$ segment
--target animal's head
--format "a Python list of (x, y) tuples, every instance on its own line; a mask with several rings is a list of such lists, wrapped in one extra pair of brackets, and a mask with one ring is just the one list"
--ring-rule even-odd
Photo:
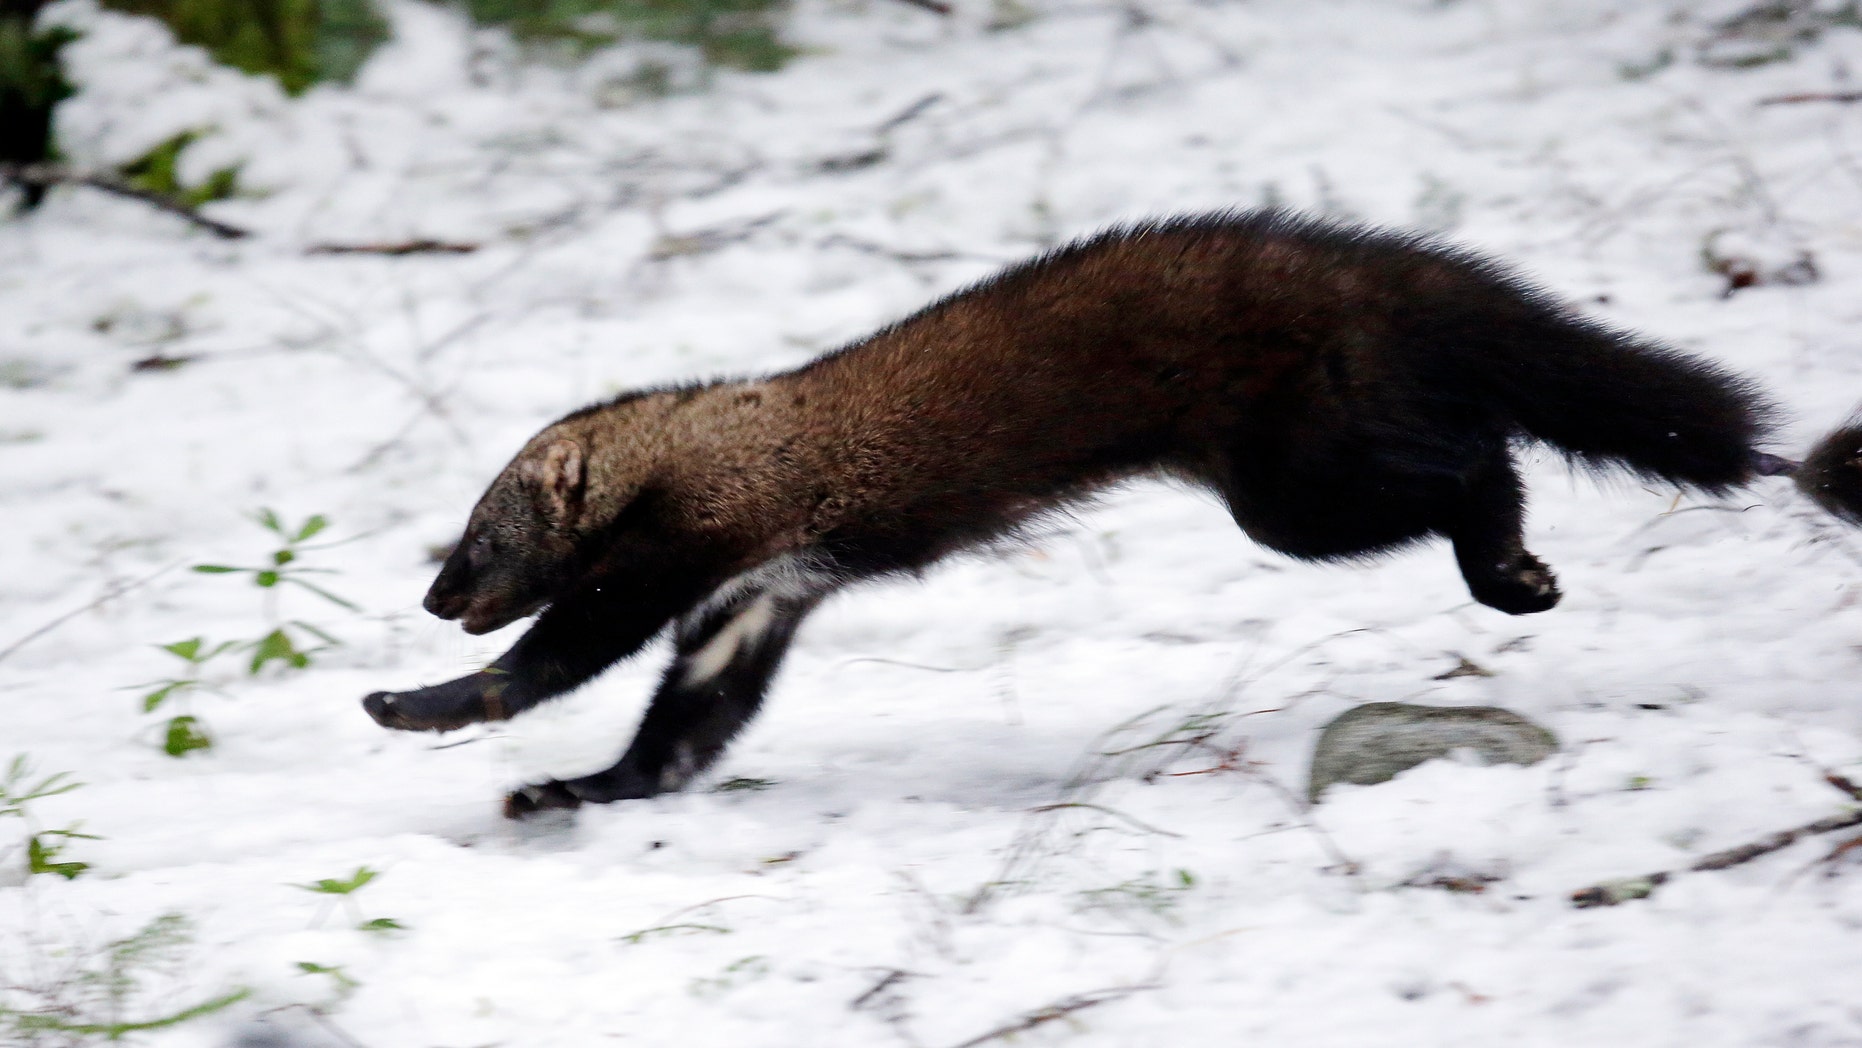
[(466, 632), (481, 635), (539, 611), (575, 580), (581, 557), (579, 537), (588, 502), (587, 456), (582, 442), (547, 431), (536, 438), (505, 468), (476, 505), (461, 540), (447, 559), (425, 598), (424, 608), (441, 619), (459, 619)]

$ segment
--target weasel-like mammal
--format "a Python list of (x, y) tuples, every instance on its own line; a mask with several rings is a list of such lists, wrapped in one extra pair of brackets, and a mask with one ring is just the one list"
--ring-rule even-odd
[(1497, 263), (1423, 239), (1264, 211), (1185, 217), (1113, 229), (1009, 269), (853, 344), (782, 375), (634, 392), (572, 413), (537, 433), (489, 487), (426, 597), (425, 608), (477, 635), (537, 613), (535, 625), (486, 669), (430, 688), (367, 696), (364, 708), (384, 727), (439, 731), (512, 716), (585, 683), (671, 625), (676, 651), (632, 744), (608, 770), (526, 787), (506, 798), (508, 816), (673, 791), (714, 762), (757, 709), (800, 621), (834, 589), (865, 579), (918, 572), (947, 555), (1012, 533), (1035, 517), (1125, 478), (1163, 474), (1213, 489), (1251, 539), (1300, 559), (1354, 559), (1445, 536), (1474, 599), (1512, 615), (1547, 610), (1561, 597), (1552, 572), (1523, 546), (1523, 490), (1509, 447), (1521, 439), (1551, 444), (1583, 468), (1617, 469), (1713, 494), (1786, 472), (1831, 511), (1862, 524), (1862, 427), (1839, 430), (1802, 466), (1762, 451), (1771, 409), (1753, 384), (1708, 362), (1577, 316)]

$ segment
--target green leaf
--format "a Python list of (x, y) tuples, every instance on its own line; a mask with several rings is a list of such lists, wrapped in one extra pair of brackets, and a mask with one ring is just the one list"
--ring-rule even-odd
[(255, 515), (254, 519), (262, 526), (282, 536), (286, 533), (281, 520), (274, 511), (268, 508), (261, 508)]
[(254, 654), (249, 666), (249, 672), (254, 675), (258, 674), (267, 662), (282, 661), (289, 666), (300, 669), (308, 666), (310, 660), (308, 655), (298, 649), (283, 629), (275, 629), (253, 645)]
[(329, 646), (342, 646), (342, 641), (323, 630), (307, 622), (300, 620), (292, 620), (288, 625), (296, 627), (316, 637)]
[(210, 749), (213, 745), (210, 737), (200, 730), (198, 718), (191, 715), (181, 715), (170, 719), (166, 728), (163, 749), (169, 756), (179, 758), (193, 751)]
[(381, 933), (400, 931), (406, 930), (406, 926), (394, 919), (385, 917), (370, 920), (358, 925), (358, 930)]
[(152, 712), (156, 709), (177, 690), (191, 683), (186, 681), (171, 681), (144, 696), (142, 702), (144, 713)]
[(363, 610), (358, 605), (321, 587), (305, 581), (293, 575), (285, 580), (306, 589), (347, 610), (359, 612)]
[(336, 895), (348, 895), (358, 890), (378, 876), (378, 872), (361, 865), (348, 879), (324, 878), (310, 884), (301, 884), (296, 886), (316, 893)]
[(90, 868), (88, 863), (73, 861), (53, 861), (62, 850), (60, 846), (46, 844), (38, 834), (28, 839), (28, 869), (30, 874), (53, 874), (64, 877), (68, 880), (74, 879)]
[(263, 588), (269, 588), (275, 586), (281, 579), (280, 573), (274, 570), (260, 570), (255, 573), (254, 580), (257, 585)]
[(299, 970), (305, 973), (329, 976), (341, 990), (351, 990), (360, 986), (360, 982), (350, 975), (339, 965), (327, 965), (306, 961), (300, 961), (295, 963)]
[(282, 566), (289, 564), (296, 559), (296, 555), (293, 550), (287, 548), (278, 550), (273, 553), (272, 558), (275, 565)]
[(328, 526), (328, 520), (321, 514), (310, 516), (290, 541), (295, 544), (305, 541), (319, 533)]
[(163, 650), (167, 651), (191, 663), (197, 661), (198, 654), (204, 642), (202, 637), (195, 637), (189, 639), (160, 646)]
[(208, 564), (200, 564), (192, 566), (191, 570), (198, 573), (209, 574), (218, 574), (237, 573), (242, 571), (251, 570), (231, 566)]

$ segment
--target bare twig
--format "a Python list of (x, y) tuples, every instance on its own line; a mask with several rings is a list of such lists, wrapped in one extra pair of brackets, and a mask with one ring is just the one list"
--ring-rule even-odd
[(395, 257), (417, 254), (465, 254), (477, 251), (481, 245), (476, 243), (439, 241), (427, 238), (417, 238), (404, 241), (365, 243), (325, 243), (314, 245), (305, 250), (309, 255), (368, 254)]
[(945, 98), (942, 92), (932, 92), (915, 101), (891, 117), (881, 123), (874, 129), (874, 133), (882, 136), (914, 119)]
[(709, 227), (684, 234), (662, 233), (647, 252), (647, 260), (656, 262), (687, 256), (712, 252), (730, 244), (747, 240), (757, 232), (782, 218), (786, 213), (786, 208), (740, 222)]
[(858, 1011), (868, 1007), (883, 993), (903, 980), (914, 977), (917, 973), (897, 968), (891, 968), (873, 985), (850, 1001), (848, 1005), (849, 1010)]
[(1151, 825), (1117, 810), (1102, 805), (1086, 802), (1073, 801), (1055, 803), (1031, 808), (1030, 812), (1039, 814), (1072, 809), (1088, 810), (1111, 816), (1123, 821), (1142, 831), (1172, 838), (1181, 838), (1183, 835)]
[(1862, 801), (1862, 785), (1836, 772), (1825, 772), (1824, 779), (1828, 784), (1850, 796), (1853, 800)]
[(947, 16), (953, 13), (953, 7), (943, 0), (901, 0), (908, 4), (941, 15)]
[(1799, 92), (1761, 98), (1757, 104), (1762, 106), (1771, 105), (1819, 102), (1849, 103), (1862, 102), (1862, 91), (1844, 91), (1840, 92)]
[(1092, 991), (1064, 998), (1030, 1012), (1019, 1018), (954, 1046), (952, 1048), (972, 1048), (995, 1041), (1009, 1039), (1016, 1035), (1095, 1006), (1124, 998), (1138, 992), (1158, 988), (1155, 982), (1115, 987)]
[(223, 239), (240, 239), (251, 235), (249, 230), (206, 217), (193, 207), (168, 195), (139, 188), (114, 175), (72, 170), (61, 165), (41, 163), (0, 162), (0, 179), (26, 186), (48, 187), (62, 184), (86, 186), (106, 193), (140, 201), (181, 218)]
[(114, 585), (93, 601), (57, 617), (19, 639), (0, 651), (0, 661), (3, 661), (31, 642), (42, 637), (75, 618), (148, 583), (177, 565), (169, 564), (143, 577)]
[[(1787, 847), (1807, 837), (1862, 825), (1862, 809), (1817, 820), (1802, 826), (1774, 833), (1743, 845), (1713, 853), (1688, 866), (1684, 872), (1704, 872), (1726, 869)], [(1580, 908), (1612, 905), (1647, 897), (1673, 876), (1675, 871), (1660, 871), (1646, 875), (1619, 879), (1594, 885), (1573, 893), (1572, 904)]]
[(999, 264), (1004, 260), (995, 257), (947, 250), (917, 252), (893, 248), (874, 242), (835, 232), (823, 238), (817, 244), (818, 248), (843, 247), (888, 258), (903, 263), (913, 264), (971, 259)]

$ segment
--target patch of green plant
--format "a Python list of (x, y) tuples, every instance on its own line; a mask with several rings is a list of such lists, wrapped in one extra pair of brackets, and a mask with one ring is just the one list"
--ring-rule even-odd
[(24, 842), (28, 875), (50, 874), (73, 880), (90, 868), (88, 863), (60, 858), (73, 840), (95, 840), (101, 838), (78, 831), (82, 823), (73, 823), (61, 829), (42, 829), (32, 815), (29, 807), (33, 802), (71, 792), (84, 785), (63, 772), (55, 773), (33, 782), (33, 769), (27, 755), (19, 754), (13, 758), (0, 782), (0, 818), (17, 817), (25, 823), (27, 832)]
[(181, 914), (169, 913), (156, 918), (138, 931), (62, 968), (55, 979), (37, 986), (8, 986), (9, 995), (0, 1001), (0, 1036), (0, 1042), (22, 1045), (69, 1045), (94, 1038), (113, 1043), (127, 1039), (129, 1035), (174, 1027), (224, 1010), (251, 995), (248, 989), (233, 990), (184, 1007), (173, 1008), (173, 987), (152, 985), (184, 967), (185, 956), (193, 941), (190, 924)]
[(272, 75), (289, 94), (299, 94), (318, 81), (349, 81), (375, 47), (388, 38), (389, 26), (369, 0), (102, 0), (106, 8), (160, 19), (181, 42), (203, 47), (219, 63), (257, 75)]
[(518, 40), (590, 49), (633, 38), (674, 43), (697, 48), (709, 65), (755, 72), (775, 71), (801, 52), (781, 40), (780, 31), (789, 7), (787, 0), (459, 0), (459, 6), (479, 25), (506, 27)]
[(326, 965), (316, 962), (300, 961), (295, 963), (300, 971), (307, 974), (328, 976), (339, 994), (345, 995), (361, 985), (360, 981), (351, 976), (339, 965)]
[[(281, 541), (268, 558), (268, 563), (258, 567), (217, 564), (197, 564), (190, 569), (200, 574), (249, 576), (257, 587), (274, 593), (282, 587), (297, 587), (349, 611), (360, 611), (356, 604), (306, 579), (306, 575), (335, 573), (330, 569), (310, 568), (297, 563), (307, 548), (304, 544), (328, 526), (327, 518), (315, 514), (296, 526), (289, 526), (270, 509), (262, 509), (252, 518)], [(245, 647), (251, 654), (248, 671), (256, 676), (268, 663), (277, 662), (294, 669), (308, 668), (315, 653), (342, 643), (326, 631), (300, 619), (277, 622), (275, 613), (273, 629)]]
[(387, 933), (406, 930), (407, 926), (392, 918), (362, 919), (351, 897), (379, 876), (378, 872), (366, 866), (360, 866), (347, 878), (323, 878), (313, 882), (293, 885), (307, 891), (341, 900), (358, 930), (376, 933)]
[(178, 164), (182, 152), (200, 137), (200, 132), (191, 130), (182, 132), (162, 142), (140, 157), (118, 167), (118, 174), (132, 187), (171, 199), (191, 209), (197, 209), (204, 204), (230, 198), (238, 193), (238, 166), (216, 169), (202, 182), (192, 185), (183, 184), (178, 173)]
[(337, 896), (348, 896), (360, 890), (378, 876), (378, 872), (363, 866), (357, 868), (348, 878), (324, 878), (314, 882), (294, 885), (305, 890), (321, 894)]
[[(238, 647), (238, 642), (228, 641), (210, 646), (201, 636), (157, 646), (161, 650), (181, 660), (186, 668), (179, 675), (138, 685), (137, 689), (152, 688), (141, 697), (143, 713), (150, 714), (177, 703), (185, 703), (190, 693), (202, 686), (200, 675), (205, 664), (224, 652)], [(162, 728), (163, 750), (172, 757), (181, 757), (193, 751), (210, 749), (213, 741), (199, 718), (189, 712), (168, 716)]]

